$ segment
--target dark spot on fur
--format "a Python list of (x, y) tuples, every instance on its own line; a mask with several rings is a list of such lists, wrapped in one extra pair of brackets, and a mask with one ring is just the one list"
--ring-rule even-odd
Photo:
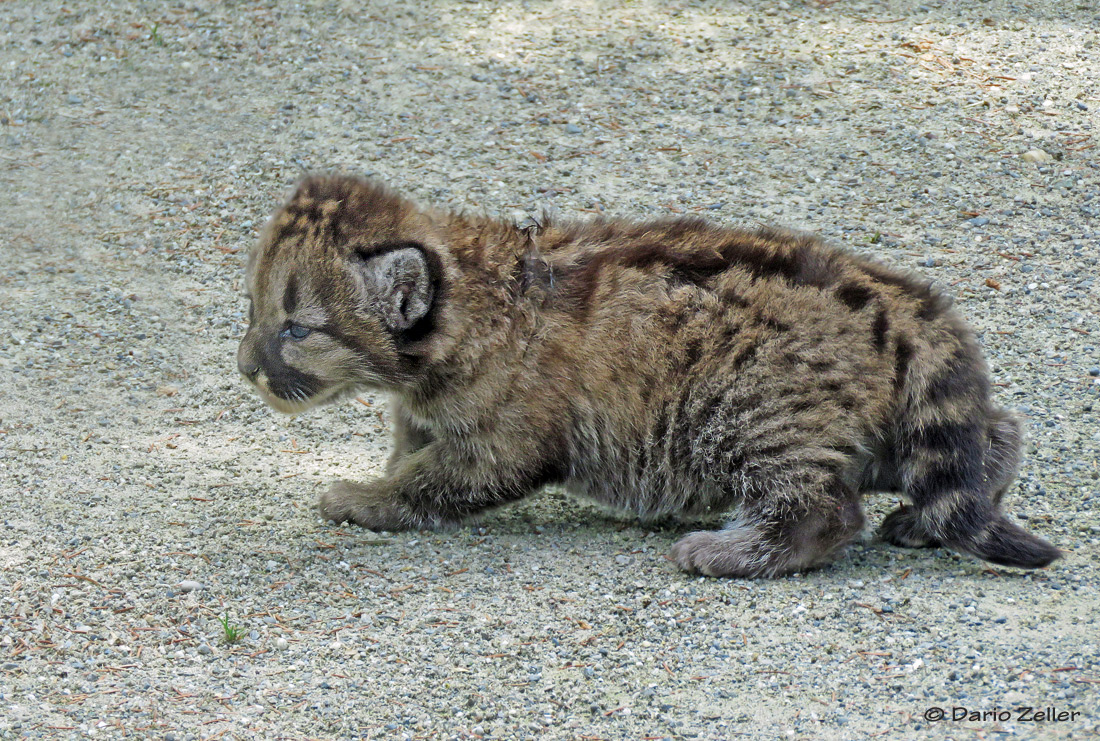
[(742, 368), (753, 360), (756, 354), (758, 349), (756, 345), (748, 345), (735, 354), (729, 367), (733, 370), (738, 370)]
[(289, 204), (286, 209), (287, 213), (295, 217), (295, 220), (308, 225), (318, 225), (324, 220), (324, 216), (321, 206), (324, 199), (310, 198), (304, 198), (295, 201)]
[(724, 435), (720, 439), (715, 448), (716, 454), (731, 471), (741, 469), (746, 465), (747, 457), (742, 442), (738, 436), (730, 430), (726, 430)]
[(887, 335), (889, 327), (889, 320), (885, 309), (880, 309), (876, 317), (872, 326), (872, 331), (873, 343), (876, 351), (881, 354), (885, 351), (887, 343)]
[(917, 311), (918, 318), (927, 321), (934, 319), (946, 312), (951, 304), (951, 299), (934, 289), (931, 282), (918, 277), (892, 271), (882, 266), (872, 262), (865, 262), (862, 267), (865, 273), (877, 283), (896, 288), (919, 301), (920, 305)]
[(841, 444), (833, 447), (833, 450), (845, 457), (849, 459), (854, 459), (860, 456), (862, 451), (859, 447), (853, 444)]
[(773, 317), (757, 313), (755, 318), (763, 325), (778, 332), (782, 333), (790, 331), (791, 327), (789, 324)]
[(344, 235), (343, 224), (341, 220), (333, 217), (328, 223), (328, 228), (332, 242), (336, 244), (342, 243), (344, 240)]
[(747, 451), (753, 458), (762, 460), (773, 459), (789, 452), (792, 450), (792, 444), (785, 442), (779, 442), (764, 444), (759, 439), (750, 443), (745, 446)]
[(656, 441), (662, 441), (667, 437), (669, 421), (668, 406), (661, 409), (658, 415), (652, 431), (652, 438)]
[(740, 327), (732, 324), (728, 324), (723, 327), (721, 336), (716, 346), (716, 355), (723, 356), (729, 351), (740, 331)]
[(936, 424), (917, 429), (913, 433), (913, 444), (926, 449), (947, 452), (952, 452), (967, 447), (973, 447), (981, 438), (982, 427), (973, 421), (964, 423), (946, 423)]
[(688, 342), (684, 350), (684, 359), (686, 367), (693, 367), (699, 361), (702, 351), (701, 342), (697, 337)]
[(725, 290), (720, 293), (719, 296), (724, 302), (731, 304), (740, 308), (747, 308), (751, 306), (751, 302), (733, 290)]
[(806, 397), (802, 397), (796, 399), (789, 403), (788, 408), (791, 413), (796, 414), (800, 414), (814, 410), (819, 406), (819, 402), (811, 398)]
[(966, 357), (967, 353), (964, 348), (959, 348), (953, 357), (950, 365), (941, 373), (931, 380), (926, 392), (926, 402), (935, 405), (945, 401), (972, 397), (976, 401), (984, 398), (983, 390), (984, 382), (979, 373), (976, 359)]
[(925, 506), (945, 496), (954, 496), (961, 492), (976, 491), (981, 485), (981, 474), (980, 457), (976, 461), (973, 456), (956, 456), (949, 460), (940, 462), (913, 480), (907, 492), (917, 506)]
[(671, 459), (674, 463), (680, 465), (690, 463), (696, 457), (692, 455), (693, 429), (699, 428), (701, 420), (692, 414), (693, 387), (688, 384), (681, 393), (671, 424), (668, 446)]
[(284, 311), (288, 316), (295, 311), (297, 304), (297, 288), (298, 284), (296, 275), (291, 275), (288, 280), (287, 284), (284, 291), (283, 300), (283, 305)]
[(913, 355), (913, 349), (909, 342), (902, 338), (898, 340), (897, 346), (895, 352), (894, 385), (896, 389), (902, 388), (905, 384), (909, 366)]
[(799, 266), (792, 256), (780, 254), (754, 254), (750, 252), (730, 249), (727, 254), (730, 261), (745, 269), (751, 275), (757, 279), (781, 278), (788, 282), (793, 283), (799, 274)]
[(678, 332), (687, 322), (691, 313), (685, 310), (675, 310), (664, 315), (666, 319), (669, 332)]
[(863, 285), (848, 283), (839, 287), (836, 292), (836, 297), (852, 311), (857, 312), (863, 308), (875, 295), (871, 289)]

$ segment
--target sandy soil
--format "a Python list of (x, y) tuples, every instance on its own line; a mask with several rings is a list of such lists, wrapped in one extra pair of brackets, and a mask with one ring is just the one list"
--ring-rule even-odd
[[(538, 738), (1083, 738), (1100, 732), (1097, 591), (1100, 368), (1098, 304), (1100, 27), (1092, 2), (581, 2), (113, 2), (0, 2), (0, 544), (0, 738)], [(383, 535), (321, 523), (313, 503), (327, 480), (378, 473), (388, 450), (385, 400), (372, 396), (290, 420), (271, 413), (236, 377), (234, 354), (245, 316), (240, 264), (260, 225), (303, 170), (372, 173), (424, 200), (518, 217), (547, 209), (569, 218), (604, 212), (637, 218), (696, 212), (729, 224), (773, 223), (804, 229), (938, 279), (982, 334), (1001, 401), (1024, 416), (1031, 443), (1009, 506), (1028, 526), (1067, 550), (1067, 558), (1041, 573), (1000, 572), (943, 551), (904, 552), (868, 537), (831, 568), (770, 582), (691, 579), (665, 558), (682, 527), (645, 528), (550, 492), (457, 532)], [(895, 503), (883, 495), (866, 503), (873, 523)]]

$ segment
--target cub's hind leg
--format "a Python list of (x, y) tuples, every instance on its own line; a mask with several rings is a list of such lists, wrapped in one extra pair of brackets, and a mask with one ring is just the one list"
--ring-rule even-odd
[[(982, 461), (985, 490), (989, 492), (994, 506), (998, 505), (1014, 480), (1019, 466), (1022, 435), (1019, 422), (1003, 409), (995, 408), (991, 413)], [(927, 531), (917, 507), (903, 504), (886, 516), (880, 528), (880, 536), (887, 542), (897, 546), (910, 548), (939, 547), (941, 542)]]
[(991, 416), (988, 428), (988, 440), (984, 462), (986, 479), (994, 504), (999, 504), (1016, 477), (1020, 462), (1023, 439), (1020, 421), (1002, 408), (994, 408), (991, 412)]
[[(876, 389), (842, 383), (844, 379), (868, 375), (793, 339), (786, 345), (768, 346), (758, 353), (760, 365), (747, 365), (740, 354), (733, 358), (734, 372), (718, 374), (712, 383), (704, 379), (665, 407), (669, 423), (658, 425), (666, 442), (653, 453), (661, 471), (679, 483), (676, 489), (693, 491), (682, 509), (687, 512), (736, 511), (735, 518), (725, 529), (690, 533), (673, 546), (672, 557), (683, 570), (711, 576), (770, 577), (813, 568), (828, 562), (863, 529), (864, 520), (859, 501), (859, 482), (868, 458), (866, 420), (880, 415), (875, 400), (885, 396)], [(775, 373), (774, 368), (803, 364), (816, 363), (817, 374)]]
[(879, 535), (885, 542), (901, 547), (912, 548), (931, 548), (940, 547), (940, 543), (934, 536), (930, 535), (922, 523), (917, 508), (903, 504), (888, 514), (880, 526)]
[(673, 545), (672, 556), (678, 566), (688, 572), (721, 577), (771, 577), (821, 566), (829, 561), (861, 531), (864, 521), (857, 493), (836, 478), (827, 492), (812, 490), (786, 493), (742, 503), (735, 519), (722, 530), (692, 532)]
[(1026, 568), (1042, 568), (1060, 556), (1059, 549), (1015, 524), (1000, 510), (1000, 501), (1013, 480), (1019, 460), (1020, 430), (1012, 416), (989, 404), (987, 381), (975, 347), (963, 345), (949, 361), (930, 373), (919, 397), (904, 410), (895, 433), (895, 453), (903, 487), (913, 504), (891, 514), (883, 524), (882, 537), (897, 546), (939, 544), (996, 564)]

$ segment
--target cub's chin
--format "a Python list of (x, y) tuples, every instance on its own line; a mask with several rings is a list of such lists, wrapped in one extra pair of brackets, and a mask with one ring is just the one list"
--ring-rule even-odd
[(312, 409), (332, 402), (349, 394), (351, 390), (336, 386), (325, 389), (318, 393), (311, 396), (292, 399), (287, 399), (276, 395), (259, 385), (253, 385), (265, 403), (278, 412), (293, 415), (297, 415)]

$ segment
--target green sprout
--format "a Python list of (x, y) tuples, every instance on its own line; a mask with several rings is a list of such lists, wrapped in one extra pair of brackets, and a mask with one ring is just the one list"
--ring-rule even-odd
[(223, 616), (218, 619), (223, 629), (223, 642), (229, 645), (236, 643), (244, 637), (244, 629), (238, 626), (230, 624), (229, 620), (228, 611)]
[(159, 27), (159, 23), (155, 23), (151, 31), (151, 35), (150, 37), (156, 45), (161, 46), (167, 45), (165, 41), (158, 31)]

